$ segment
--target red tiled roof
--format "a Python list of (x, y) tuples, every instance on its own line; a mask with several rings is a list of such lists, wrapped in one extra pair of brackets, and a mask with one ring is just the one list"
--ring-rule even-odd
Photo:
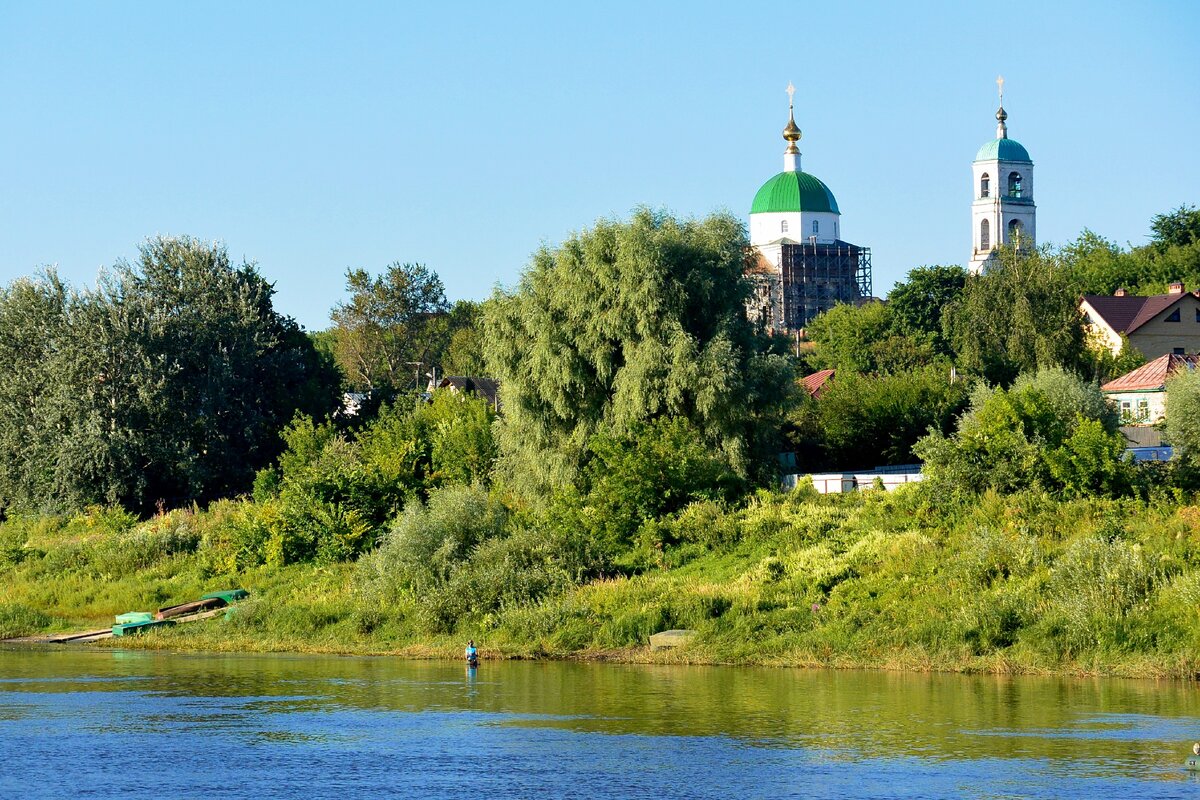
[(834, 377), (835, 369), (825, 369), (804, 377), (800, 382), (812, 398), (819, 398), (827, 383)]
[(1200, 366), (1200, 354), (1186, 355), (1166, 354), (1140, 367), (1105, 384), (1101, 387), (1104, 392), (1141, 391), (1164, 388), (1167, 379), (1181, 369), (1194, 369)]
[(1185, 293), (1147, 296), (1128, 296), (1086, 295), (1082, 298), (1093, 308), (1114, 331), (1127, 334), (1136, 330), (1186, 297), (1196, 297), (1200, 293), (1184, 292)]

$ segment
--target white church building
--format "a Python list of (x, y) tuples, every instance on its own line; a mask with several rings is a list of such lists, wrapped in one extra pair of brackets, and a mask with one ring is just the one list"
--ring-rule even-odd
[(985, 269), (998, 247), (1010, 244), (1018, 248), (1033, 248), (1036, 243), (1036, 209), (1034, 198), (1033, 163), (1025, 147), (1009, 137), (1006, 123), (1008, 116), (1003, 106), (1003, 77), (996, 81), (1000, 87), (1000, 106), (996, 114), (997, 123), (996, 138), (985, 143), (978, 151), (972, 166), (974, 199), (971, 206), (972, 214), (973, 246), (969, 266), (971, 272), (977, 274)]

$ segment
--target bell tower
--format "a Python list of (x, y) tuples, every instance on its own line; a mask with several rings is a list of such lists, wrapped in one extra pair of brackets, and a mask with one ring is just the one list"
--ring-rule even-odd
[(1010, 245), (1019, 249), (1032, 248), (1036, 245), (1036, 209), (1034, 198), (1033, 163), (1026, 149), (1017, 141), (1008, 137), (1007, 114), (1003, 106), (1003, 77), (997, 79), (1000, 103), (996, 116), (997, 123), (996, 138), (984, 144), (977, 153), (973, 165), (972, 239), (973, 245), (968, 270), (976, 274), (984, 270), (998, 247)]

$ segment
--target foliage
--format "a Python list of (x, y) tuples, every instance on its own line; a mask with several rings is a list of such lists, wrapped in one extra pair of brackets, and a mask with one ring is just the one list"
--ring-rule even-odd
[(413, 501), (421, 501), (432, 489), (447, 484), (487, 483), (497, 451), (491, 433), (496, 414), (485, 400), (438, 390), (430, 402), (382, 407), (379, 414), (358, 430), (342, 431), (331, 422), (316, 423), (309, 417), (298, 417), (283, 433), (287, 446), (276, 468), (260, 472), (255, 495), (268, 519), (251, 546), (240, 550), (251, 554), (252, 564), (272, 560), (281, 564), (310, 560), (334, 561), (351, 559), (374, 545), (379, 529)]
[(1021, 373), (1052, 365), (1074, 370), (1084, 362), (1084, 328), (1075, 290), (1057, 259), (1044, 251), (1000, 249), (997, 262), (981, 275), (968, 277), (961, 296), (948, 306), (944, 319), (944, 331), (956, 354), (958, 366), (984, 377), (988, 382), (1008, 385)]
[(1129, 483), (1121, 464), (1124, 442), (1117, 430), (1117, 417), (1096, 387), (1057, 367), (1022, 376), (1010, 389), (981, 386), (974, 391), (969, 409), (959, 420), (955, 435), (948, 437), (934, 431), (919, 442), (914, 451), (925, 462), (926, 481), (941, 491), (1015, 491), (1032, 485), (1094, 493), (1121, 493)]
[(879, 368), (874, 349), (877, 344), (889, 335), (893, 324), (891, 311), (885, 303), (869, 302), (861, 305), (839, 304), (814, 318), (805, 330), (816, 346), (816, 351), (810, 363), (815, 370), (833, 368), (846, 371), (873, 372)]
[(446, 331), (448, 306), (442, 282), (436, 273), (425, 265), (395, 262), (387, 267), (382, 275), (373, 277), (364, 269), (349, 269), (345, 275), (350, 299), (335, 306), (332, 314), (335, 357), (352, 388), (360, 391), (381, 392), (389, 396), (405, 389), (414, 389), (413, 380), (423, 372), (416, 364), (431, 365)]
[(960, 296), (966, 282), (966, 271), (958, 266), (935, 266), (918, 267), (909, 272), (905, 281), (898, 283), (888, 294), (888, 306), (891, 312), (894, 329), (903, 334), (927, 334), (932, 337), (934, 346), (939, 353), (950, 354), (949, 346), (942, 337), (942, 319), (945, 308)]
[(700, 440), (742, 475), (769, 462), (791, 380), (785, 358), (763, 354), (768, 343), (759, 338), (743, 313), (747, 289), (743, 276), (746, 242), (741, 222), (725, 214), (699, 221), (680, 221), (664, 213), (642, 209), (627, 222), (604, 220), (556, 248), (538, 250), (515, 291), (498, 293), (486, 307), (486, 361), (500, 382), (505, 413), (499, 431), (502, 471), (508, 483), (527, 497), (550, 497), (554, 488), (574, 480), (585, 460), (588, 441), (598, 432), (626, 435), (638, 425), (662, 416), (680, 416), (693, 425)]
[(469, 301), (460, 300), (454, 304), (450, 312), (449, 321), (448, 338), (443, 355), (439, 359), (442, 375), (480, 376), (489, 375), (484, 356), (483, 304)]
[(588, 533), (601, 547), (616, 551), (630, 544), (634, 535), (643, 524), (673, 513), (698, 500), (730, 501), (745, 491), (743, 481), (702, 443), (693, 428), (682, 418), (662, 418), (640, 425), (623, 437), (602, 433), (593, 436), (589, 446), (593, 458), (584, 470), (581, 503), (593, 521)]
[(75, 509), (91, 503), (117, 503), (142, 511), (231, 495), (249, 489), (255, 470), (273, 459), (279, 450), (277, 431), (298, 409), (325, 414), (334, 404), (338, 380), (297, 325), (271, 308), (273, 289), (250, 264), (232, 265), (225, 248), (186, 238), (156, 238), (143, 243), (137, 263), (122, 262), (102, 274), (95, 290), (71, 292), (53, 275), (19, 281), (0, 293), (0, 315), (5, 333), (0, 337), (0, 384), (13, 387), (0, 393), (0, 506), (18, 510)]
[(1094, 381), (1101, 385), (1121, 376), (1145, 364), (1146, 360), (1142, 352), (1132, 345), (1125, 334), (1121, 334), (1121, 347), (1116, 355), (1103, 341), (1097, 341), (1097, 337), (1089, 337), (1085, 358), (1089, 365), (1085, 371), (1093, 377)]
[(1173, 212), (1155, 215), (1151, 220), (1152, 245), (1156, 252), (1163, 253), (1174, 247), (1187, 247), (1200, 242), (1200, 209), (1193, 205), (1182, 205)]
[(1080, 294), (1111, 294), (1118, 289), (1125, 289), (1131, 295), (1163, 294), (1171, 282), (1180, 281), (1193, 288), (1200, 285), (1200, 210), (1184, 204), (1174, 211), (1157, 215), (1151, 221), (1151, 235), (1149, 244), (1124, 248), (1086, 229), (1077, 239), (1061, 249), (1061, 257), (1070, 280)]
[(878, 376), (869, 376), (840, 372), (815, 404), (818, 427), (822, 434), (826, 465), (841, 469), (866, 468), (888, 464), (908, 464), (914, 462), (913, 445), (931, 429), (945, 433), (950, 431), (954, 421), (967, 404), (968, 384), (963, 381), (951, 382), (949, 371), (935, 366), (919, 370)]
[(1182, 476), (1189, 485), (1200, 485), (1200, 372), (1193, 370), (1181, 370), (1167, 380), (1166, 387), (1166, 408), (1165, 431), (1167, 440), (1173, 447), (1175, 459), (1183, 472)]

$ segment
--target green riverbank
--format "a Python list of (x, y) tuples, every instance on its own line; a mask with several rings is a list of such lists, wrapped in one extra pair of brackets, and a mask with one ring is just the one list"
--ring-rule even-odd
[[(97, 510), (75, 517), (9, 521), (0, 526), (0, 637), (108, 624), (114, 614), (181, 602), (215, 589), (242, 585), (254, 594), (230, 617), (121, 640), (121, 646), (203, 650), (393, 653), (416, 657), (457, 657), (466, 638), (476, 638), (489, 658), (567, 658), (1018, 673), (1062, 673), (1194, 678), (1200, 669), (1200, 506), (1108, 500), (1061, 501), (1040, 493), (984, 497), (973, 503), (935, 505), (917, 489), (890, 495), (875, 491), (847, 497), (761, 494), (736, 511), (698, 502), (663, 523), (660, 537), (644, 543), (643, 564), (611, 577), (552, 587), (527, 602), (498, 602), (488, 612), (431, 617), (430, 606), (448, 601), (407, 591), (381, 602), (376, 562), (367, 561), (226, 569), (220, 529), (232, 512), (228, 504), (203, 512), (176, 511), (142, 523), (113, 510)], [(645, 645), (651, 633), (670, 628), (693, 628), (699, 635), (684, 649), (652, 654)], [(512, 564), (492, 576), (499, 582), (544, 568), (538, 564)]]

